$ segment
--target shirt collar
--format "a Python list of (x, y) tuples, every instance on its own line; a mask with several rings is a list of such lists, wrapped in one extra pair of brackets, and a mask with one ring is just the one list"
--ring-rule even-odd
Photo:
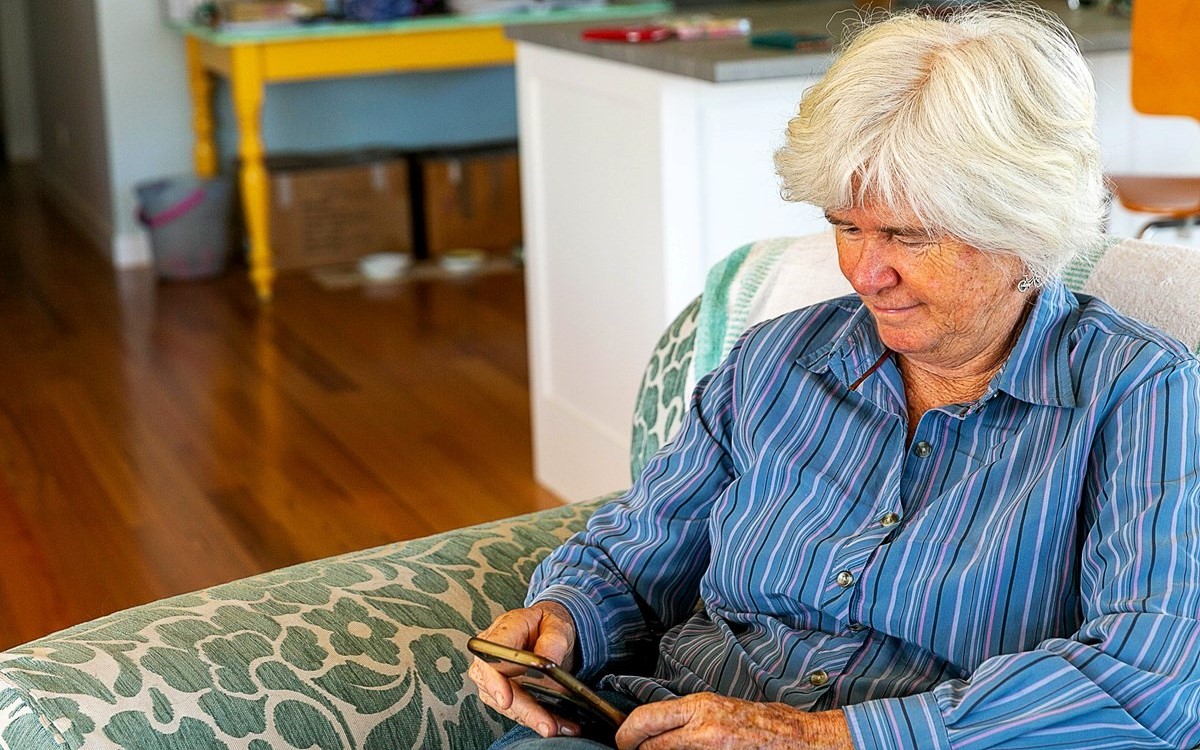
[(802, 366), (815, 372), (830, 371), (847, 387), (859, 380), (887, 352), (879, 337), (872, 317), (856, 295), (848, 295), (832, 302), (850, 312), (849, 317), (831, 338), (829, 343), (801, 356), (797, 361)]
[[(989, 391), (1002, 391), (1016, 398), (1034, 404), (1068, 408), (1074, 407), (1076, 402), (1069, 369), (1069, 333), (1078, 314), (1078, 301), (1060, 280), (1053, 280), (1041, 289), (1034, 302), (1017, 342), (1004, 366), (993, 380)], [(863, 376), (886, 353), (868, 310), (852, 295), (835, 301), (853, 304), (853, 312), (827, 344), (799, 357), (798, 364), (814, 372), (831, 371), (847, 388)]]
[(1005, 365), (993, 382), (993, 388), (1032, 404), (1070, 408), (1077, 405), (1069, 367), (1070, 333), (1079, 314), (1078, 302), (1074, 294), (1067, 289), (1061, 280), (1053, 280), (1041, 289), (1026, 320), (1024, 327)]

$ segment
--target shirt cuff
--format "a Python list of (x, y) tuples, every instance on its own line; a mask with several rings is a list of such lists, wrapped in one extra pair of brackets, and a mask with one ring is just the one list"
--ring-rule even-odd
[(600, 615), (592, 601), (584, 593), (572, 586), (555, 584), (546, 587), (535, 595), (528, 598), (527, 606), (544, 601), (555, 602), (565, 607), (572, 616), (576, 631), (575, 676), (586, 682), (594, 678), (609, 660), (610, 656), (609, 649)]
[(932, 693), (923, 693), (902, 698), (875, 700), (843, 708), (856, 750), (951, 750), (945, 725)]

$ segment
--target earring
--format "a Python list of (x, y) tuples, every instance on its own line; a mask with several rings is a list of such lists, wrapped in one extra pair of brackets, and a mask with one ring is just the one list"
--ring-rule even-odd
[(1033, 276), (1027, 275), (1020, 279), (1016, 286), (1017, 291), (1021, 293), (1027, 293), (1035, 286), (1036, 282)]

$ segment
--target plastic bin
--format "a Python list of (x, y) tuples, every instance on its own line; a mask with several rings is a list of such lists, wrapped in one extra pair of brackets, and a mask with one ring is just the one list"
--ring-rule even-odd
[(230, 249), (231, 181), (227, 178), (199, 179), (191, 176), (165, 178), (136, 186), (139, 207), (138, 218), (149, 232), (155, 269), (160, 278), (175, 280), (212, 278), (224, 272)]

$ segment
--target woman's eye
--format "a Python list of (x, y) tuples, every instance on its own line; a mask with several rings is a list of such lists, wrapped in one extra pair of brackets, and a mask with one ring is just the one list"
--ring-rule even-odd
[(930, 237), (910, 236), (896, 236), (896, 241), (903, 246), (908, 248), (917, 249), (925, 247), (935, 243)]

